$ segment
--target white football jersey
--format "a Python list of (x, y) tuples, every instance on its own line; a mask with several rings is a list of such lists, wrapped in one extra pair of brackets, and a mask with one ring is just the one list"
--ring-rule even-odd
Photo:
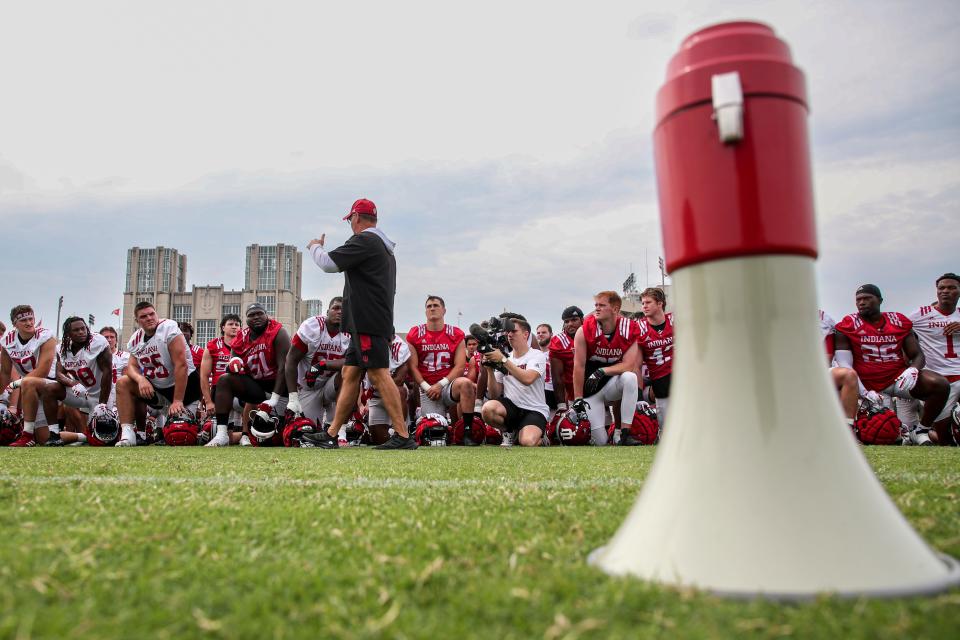
[[(302, 388), (306, 386), (305, 376), (311, 366), (320, 360), (331, 361), (343, 360), (350, 343), (350, 334), (340, 331), (334, 335), (330, 334), (325, 318), (321, 316), (315, 316), (303, 321), (297, 331), (294, 342), (299, 342), (306, 350), (306, 355), (298, 364), (298, 385)], [(318, 378), (315, 386), (320, 386), (333, 375), (333, 371), (325, 371)]]
[[(6, 333), (0, 342), (0, 346), (7, 354), (14, 366), (22, 377), (34, 370), (40, 357), (40, 348), (47, 342), (55, 339), (55, 335), (47, 329), (41, 327), (36, 329), (34, 335), (25, 343), (21, 341), (17, 330), (13, 329)], [(55, 356), (50, 369), (46, 378), (55, 379), (56, 369), (56, 357)]]
[[(174, 364), (169, 349), (169, 343), (178, 336), (182, 337), (182, 333), (176, 323), (168, 319), (161, 319), (158, 324), (155, 333), (151, 336), (146, 336), (143, 329), (138, 329), (129, 340), (127, 347), (130, 357), (135, 359), (143, 375), (157, 388), (166, 388), (173, 387), (175, 383), (174, 374)], [(195, 370), (193, 359), (184, 339), (184, 357), (188, 375)]]
[(104, 350), (109, 348), (106, 338), (97, 333), (93, 333), (89, 344), (75, 354), (68, 348), (66, 354), (60, 354), (61, 366), (82, 385), (88, 393), (95, 394), (99, 392), (102, 380), (102, 373), (96, 361), (99, 356)]
[(819, 325), (822, 337), (826, 338), (834, 333), (836, 322), (827, 313), (822, 310), (819, 310)]
[(113, 383), (115, 385), (120, 376), (124, 375), (130, 356), (129, 352), (126, 352), (119, 349), (112, 355), (113, 365), (112, 363), (113, 371)]
[(913, 323), (913, 330), (917, 334), (921, 348), (926, 360), (925, 368), (945, 376), (953, 382), (960, 378), (960, 358), (958, 354), (960, 350), (960, 334), (948, 336), (944, 335), (943, 330), (949, 323), (960, 322), (960, 309), (956, 309), (951, 315), (945, 315), (932, 306), (923, 306), (908, 316)]
[[(395, 334), (389, 348), (389, 372), (392, 376), (399, 367), (409, 360), (411, 354), (409, 346), (401, 337)], [(363, 381), (363, 389), (372, 389), (372, 384), (365, 374)], [(374, 389), (373, 396), (379, 398), (379, 393)]]

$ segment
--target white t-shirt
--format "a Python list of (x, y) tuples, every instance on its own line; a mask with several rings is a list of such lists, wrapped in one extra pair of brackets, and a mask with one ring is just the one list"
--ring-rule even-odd
[(503, 385), (503, 396), (509, 399), (519, 408), (541, 413), (546, 419), (549, 415), (549, 408), (545, 401), (544, 381), (547, 362), (547, 354), (539, 350), (530, 349), (521, 357), (516, 357), (515, 353), (510, 355), (508, 359), (520, 369), (536, 370), (539, 374), (535, 381), (529, 385), (524, 385), (513, 376), (495, 370), (495, 378), (497, 382)]
[(960, 322), (960, 308), (956, 309), (949, 315), (944, 314), (932, 306), (923, 306), (908, 316), (913, 323), (913, 330), (917, 335), (921, 349), (925, 357), (926, 363), (925, 368), (945, 376), (953, 382), (960, 374), (960, 335), (946, 336), (943, 332), (945, 327), (952, 322)]
[[(173, 387), (175, 383), (174, 372), (174, 364), (169, 349), (169, 344), (178, 336), (183, 337), (177, 323), (167, 319), (161, 319), (158, 324), (154, 335), (147, 337), (142, 329), (138, 329), (129, 340), (127, 347), (131, 357), (136, 360), (143, 375), (152, 382), (153, 386), (157, 388), (166, 388)], [(184, 340), (184, 358), (188, 375), (194, 371), (195, 367), (191, 353)]]

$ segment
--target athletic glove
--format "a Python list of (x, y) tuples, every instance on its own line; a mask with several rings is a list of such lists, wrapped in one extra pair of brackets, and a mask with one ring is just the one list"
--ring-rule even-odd
[(301, 405), (299, 400), (299, 396), (298, 392), (290, 392), (287, 407), (287, 411), (297, 415), (302, 415), (302, 410)]
[(589, 403), (582, 398), (576, 398), (571, 406), (573, 410), (576, 414), (578, 422), (589, 421), (589, 417), (587, 411), (590, 407)]
[(883, 406), (883, 398), (881, 394), (876, 391), (870, 390), (866, 390), (861, 396), (868, 402), (874, 405), (879, 406)]
[(247, 373), (244, 361), (238, 357), (232, 357), (227, 364), (227, 372), (234, 374), (243, 374)]
[(584, 395), (588, 397), (592, 396), (599, 392), (610, 378), (610, 377), (605, 374), (603, 368), (599, 368), (590, 375), (584, 382)]
[(915, 367), (907, 367), (897, 378), (895, 382), (896, 388), (901, 391), (908, 392), (913, 389), (916, 384), (918, 378), (919, 372)]
[(313, 388), (317, 380), (324, 371), (326, 364), (326, 360), (320, 360), (310, 367), (305, 375), (305, 382), (308, 387)]
[(272, 408), (276, 407), (281, 397), (278, 393), (272, 393), (269, 399), (265, 400), (263, 404), (265, 404)]

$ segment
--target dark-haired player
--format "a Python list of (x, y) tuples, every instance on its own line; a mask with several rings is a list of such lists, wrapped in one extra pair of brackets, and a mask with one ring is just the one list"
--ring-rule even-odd
[(551, 338), (549, 345), (549, 355), (552, 379), (555, 380), (554, 385), (555, 398), (557, 402), (557, 411), (566, 411), (569, 403), (574, 399), (573, 380), (574, 350), (574, 339), (578, 329), (582, 326), (584, 315), (583, 311), (577, 306), (569, 306), (561, 313), (562, 330)]
[(226, 372), (228, 362), (230, 358), (230, 347), (243, 325), (238, 314), (227, 314), (221, 319), (220, 326), (221, 337), (210, 340), (207, 344), (201, 360), (200, 373), (201, 392), (207, 415), (213, 415), (215, 411), (213, 394), (220, 377)]
[[(19, 438), (8, 446), (15, 447), (25, 447), (46, 443), (50, 430), (59, 431), (55, 413), (48, 429), (48, 421), (39, 402), (38, 389), (48, 384), (55, 384), (56, 362), (56, 336), (47, 329), (36, 326), (34, 312), (30, 305), (17, 305), (11, 310), (10, 317), (13, 325), (0, 342), (0, 389), (13, 390), (21, 388), (20, 406), (24, 417), (23, 430)], [(14, 367), (21, 377), (11, 382), (11, 375)]]
[(177, 324), (171, 320), (159, 318), (153, 305), (143, 300), (134, 307), (135, 319), (139, 327), (129, 339), (127, 346), (130, 356), (125, 373), (117, 382), (117, 406), (121, 428), (121, 437), (116, 446), (121, 447), (137, 446), (134, 424), (136, 419), (145, 420), (145, 412), (147, 405), (160, 409), (168, 404), (167, 413), (171, 417), (180, 415), (201, 398), (199, 374), (195, 367), (186, 342)]
[(199, 370), (201, 366), (204, 350), (203, 346), (195, 345), (191, 342), (195, 332), (192, 324), (188, 322), (185, 321), (177, 323), (185, 339), (196, 369)]
[[(240, 331), (231, 345), (231, 357), (227, 372), (219, 378), (216, 388), (215, 399), (216, 433), (206, 447), (227, 446), (230, 442), (228, 431), (228, 420), (236, 398), (247, 404), (267, 404), (282, 416), (286, 406), (287, 396), (284, 372), (286, 358), (290, 347), (290, 337), (280, 322), (268, 316), (263, 304), (253, 303), (247, 307), (246, 316), (247, 327)], [(240, 440), (242, 446), (250, 443), (245, 431)]]
[(858, 312), (847, 316), (836, 325), (835, 345), (836, 349), (835, 360), (840, 366), (853, 367), (867, 390), (899, 398), (925, 400), (924, 417), (916, 424), (904, 423), (905, 434), (913, 445), (932, 445), (928, 432), (936, 417), (943, 409), (949, 393), (949, 384), (940, 374), (924, 370), (925, 359), (913, 329), (913, 324), (905, 315), (895, 312), (881, 312), (882, 295), (879, 288), (872, 284), (864, 284), (857, 289), (855, 298)]

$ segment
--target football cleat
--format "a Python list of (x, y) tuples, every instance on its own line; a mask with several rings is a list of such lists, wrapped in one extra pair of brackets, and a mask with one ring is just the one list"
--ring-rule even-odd
[(215, 432), (214, 436), (213, 436), (205, 446), (208, 447), (225, 447), (230, 445), (228, 433), (224, 432), (224, 433)]
[[(373, 449), (384, 450), (414, 450), (418, 448), (418, 445), (414, 437), (410, 437), (404, 438), (395, 433), (384, 443), (376, 446)], [(444, 429), (444, 443), (445, 445), (446, 429)]]
[(918, 425), (911, 429), (906, 433), (912, 445), (921, 446), (935, 446), (928, 434), (929, 430), (926, 428)]
[(36, 446), (36, 442), (33, 433), (22, 432), (18, 438), (8, 446), (13, 447), (31, 447)]
[(339, 443), (336, 436), (330, 436), (327, 431), (322, 429), (312, 433), (306, 433), (302, 434), (300, 447), (305, 448), (312, 448), (335, 449), (339, 448)]

